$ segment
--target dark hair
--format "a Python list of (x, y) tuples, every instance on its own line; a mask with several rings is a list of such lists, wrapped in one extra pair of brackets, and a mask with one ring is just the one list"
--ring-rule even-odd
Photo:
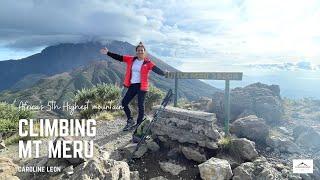
[(136, 52), (138, 48), (138, 47), (142, 47), (146, 52), (146, 50), (142, 42), (140, 42), (136, 47)]

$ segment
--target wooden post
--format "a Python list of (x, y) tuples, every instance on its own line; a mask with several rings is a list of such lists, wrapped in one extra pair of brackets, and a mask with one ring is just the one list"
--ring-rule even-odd
[(177, 100), (178, 86), (178, 80), (177, 73), (175, 73), (175, 84), (174, 99), (174, 107), (177, 107)]
[(228, 136), (230, 135), (229, 130), (230, 113), (230, 89), (229, 91), (230, 87), (230, 82), (229, 80), (225, 80), (225, 91), (224, 98), (225, 114), (225, 135)]

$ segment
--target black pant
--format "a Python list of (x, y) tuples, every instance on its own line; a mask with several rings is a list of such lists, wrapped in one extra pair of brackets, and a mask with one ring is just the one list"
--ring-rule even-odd
[(146, 91), (141, 91), (140, 88), (140, 83), (133, 83), (135, 84), (131, 84), (122, 100), (122, 105), (124, 108), (125, 113), (128, 119), (132, 119), (131, 112), (129, 106), (130, 101), (134, 98), (137, 93), (138, 95), (138, 115), (137, 122), (138, 126), (143, 120), (144, 114), (144, 102)]

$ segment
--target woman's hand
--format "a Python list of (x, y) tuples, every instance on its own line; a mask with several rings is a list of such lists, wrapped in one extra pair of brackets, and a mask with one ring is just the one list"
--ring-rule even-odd
[(100, 53), (106, 55), (107, 55), (108, 51), (109, 50), (105, 47), (101, 49), (100, 48)]
[(171, 73), (167, 70), (165, 70), (165, 77), (168, 78), (169, 77), (169, 73)]

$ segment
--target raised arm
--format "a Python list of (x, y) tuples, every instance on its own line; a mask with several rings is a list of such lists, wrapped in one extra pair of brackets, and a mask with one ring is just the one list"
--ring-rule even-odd
[(154, 65), (152, 69), (152, 71), (162, 76), (165, 76), (167, 74), (159, 68), (155, 65)]
[(104, 49), (103, 47), (100, 51), (101, 54), (107, 55), (114, 59), (122, 62), (123, 60), (123, 56), (119, 55), (115, 53), (110, 52), (106, 47)]

